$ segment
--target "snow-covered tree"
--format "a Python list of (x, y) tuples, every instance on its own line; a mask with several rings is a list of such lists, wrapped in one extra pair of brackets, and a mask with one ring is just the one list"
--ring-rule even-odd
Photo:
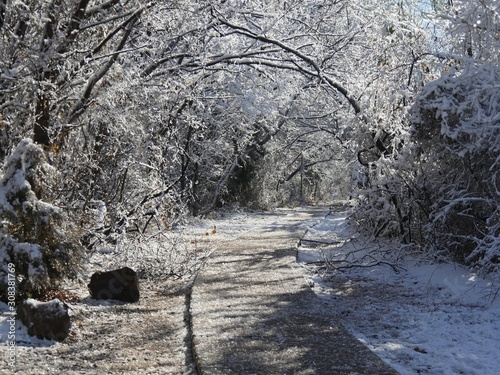
[(449, 23), (449, 27), (448, 31), (453, 48), (452, 50), (457, 56), (466, 61), (471, 60), (494, 63), (498, 64), (499, 60), (498, 51), (500, 47), (499, 22), (499, 6), (495, 0), (477, 0), (473, 1), (459, 0), (453, 0), (450, 12), (445, 16)]
[(78, 263), (80, 254), (74, 234), (74, 230), (66, 221), (67, 217), (62, 209), (53, 204), (46, 192), (54, 173), (53, 168), (46, 162), (43, 150), (29, 139), (23, 139), (6, 161), (0, 181), (0, 217), (2, 221), (0, 229), (0, 297), (4, 300), (7, 282), (8, 265), (13, 263), (17, 283), (16, 292), (19, 297), (38, 296), (49, 288), (57, 286), (63, 277), (74, 276), (79, 267)]
[[(349, 181), (361, 189), (360, 219), (374, 228), (374, 234), (395, 233), (412, 242), (410, 226), (416, 225), (415, 202), (406, 199), (419, 165), (411, 165), (412, 150), (417, 144), (408, 113), (419, 91), (453, 65), (464, 67), (456, 52), (441, 46), (445, 31), (424, 14), (449, 11), (448, 20), (469, 19), (464, 7), (451, 7), (444, 1), (318, 1), (230, 0), (218, 2), (185, 0), (148, 2), (111, 0), (68, 0), (64, 1), (1, 2), (0, 25), (0, 158), (5, 159), (26, 136), (40, 145), (57, 174), (51, 195), (60, 207), (70, 208), (78, 219), (78, 225), (85, 230), (84, 242), (90, 247), (102, 241), (118, 242), (132, 232), (141, 236), (154, 224), (164, 231), (185, 213), (204, 214), (229, 201), (264, 206), (327, 199), (335, 193), (347, 197)], [(429, 95), (418, 96), (423, 109)], [(484, 50), (481, 59), (492, 59)]]
[(147, 6), (135, 2), (75, 0), (60, 1), (17, 1), (4, 3), (0, 28), (1, 49), (0, 68), (0, 106), (3, 121), (2, 134), (2, 145), (3, 155), (16, 144), (15, 140), (30, 135), (36, 143), (58, 150), (67, 134), (81, 125), (78, 119), (92, 103), (93, 95), (97, 85), (111, 69), (121, 53), (125, 52), (131, 33), (141, 14)]
[(426, 85), (415, 104), (412, 119), (414, 130), (412, 137), (416, 144), (414, 150), (420, 170), (416, 175), (415, 184), (429, 220), (425, 228), (430, 243), (439, 250), (447, 250), (452, 256), (485, 272), (497, 272), (500, 257), (499, 244), (500, 229), (498, 207), (499, 207), (497, 174), (500, 148), (500, 127), (498, 87), (500, 77), (498, 67), (499, 38), (498, 33), (498, 5), (493, 1), (480, 1), (474, 2), (454, 1), (449, 17), (448, 39), (453, 47), (452, 67), (437, 80)]
[(425, 209), (429, 219), (426, 232), (433, 245), (451, 252), (454, 257), (464, 262), (480, 266), (486, 271), (497, 270), (500, 257), (499, 242), (500, 229), (499, 212), (500, 202), (497, 178), (500, 159), (500, 99), (496, 89), (500, 82), (500, 71), (497, 66), (485, 65), (475, 66), (471, 65), (461, 72), (450, 72), (426, 86), (416, 101), (412, 121), (414, 128), (413, 137), (416, 143), (414, 150), (414, 161), (420, 166), (413, 183), (418, 189), (418, 195), (421, 200), (421, 207)]
[(425, 67), (420, 60), (423, 87), (413, 90), (410, 113), (406, 110), (400, 121), (402, 132), (379, 133), (375, 147), (360, 152), (360, 161), (371, 168), (357, 219), (371, 229), (375, 235), (398, 235), (403, 241), (422, 245), (435, 256), (447, 255), (488, 272), (498, 271), (498, 189), (496, 171), (498, 164), (499, 120), (497, 115), (498, 100), (495, 88), (498, 84), (497, 51), (497, 30), (490, 20), (495, 19), (496, 9), (493, 2), (455, 2), (447, 8), (447, 29), (441, 28), (438, 35), (449, 44), (447, 48), (430, 43), (429, 55), (436, 58), (425, 61)]

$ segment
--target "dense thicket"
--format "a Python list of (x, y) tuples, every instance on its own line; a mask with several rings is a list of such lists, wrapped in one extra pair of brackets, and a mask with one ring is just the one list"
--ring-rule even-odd
[[(499, 196), (498, 176), (500, 123), (498, 112), (500, 103), (496, 88), (499, 82), (498, 55), (490, 52), (498, 49), (498, 6), (484, 2), (455, 2), (447, 17), (449, 22), (443, 38), (447, 42), (446, 47), (434, 52), (433, 56), (443, 62), (438, 77), (423, 81), (411, 103), (411, 109), (403, 121), (396, 123), (397, 129), (382, 133), (378, 139), (382, 141), (375, 149), (376, 155), (366, 163), (367, 179), (356, 218), (376, 236), (398, 236), (404, 243), (413, 244), (437, 257), (452, 258), (486, 273), (498, 273), (500, 251)], [(423, 73), (432, 73), (439, 65), (430, 66), (426, 63)], [(370, 151), (361, 151), (361, 157), (370, 156)]]
[[(494, 2), (398, 1), (275, 1), (267, 0), (190, 1), (87, 0), (19, 1), (0, 0), (0, 156), (3, 166), (0, 197), (3, 243), (0, 253), (3, 274), (11, 261), (26, 269), (12, 249), (34, 245), (52, 249), (36, 260), (50, 280), (53, 257), (63, 265), (58, 274), (69, 274), (82, 246), (92, 250), (106, 243), (119, 247), (127, 235), (141, 236), (149, 230), (165, 231), (186, 214), (202, 215), (229, 202), (267, 208), (287, 204), (327, 202), (333, 198), (353, 196), (359, 201), (356, 220), (376, 236), (390, 235), (431, 248), (448, 249), (463, 260), (493, 270), (498, 259), (498, 191), (495, 178), (498, 161), (498, 124), (495, 88), (497, 84), (498, 14)], [(43, 184), (30, 181), (30, 163), (16, 168), (20, 147), (44, 156), (36, 159), (52, 171)], [(27, 215), (49, 229), (21, 236), (17, 223)], [(23, 185), (23, 198), (13, 198), (6, 186)], [(25, 211), (29, 201), (45, 205), (46, 210)], [(54, 232), (50, 244), (40, 235)], [(477, 89), (481, 91), (480, 99), (473, 99)], [(22, 271), (24, 278), (30, 279), (30, 272)], [(442, 17), (438, 23), (430, 15)], [(450, 25), (446, 31), (437, 25)]]

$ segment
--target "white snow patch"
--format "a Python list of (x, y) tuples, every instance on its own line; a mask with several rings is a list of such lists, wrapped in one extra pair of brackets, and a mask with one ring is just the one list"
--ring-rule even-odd
[[(333, 270), (321, 273), (318, 268), (307, 268), (310, 274), (306, 277), (316, 293), (328, 302), (329, 308), (336, 310), (343, 323), (355, 336), (390, 365), (403, 375), (418, 374), (462, 374), (493, 375), (498, 374), (500, 351), (500, 297), (492, 301), (493, 293), (500, 287), (491, 281), (483, 279), (460, 265), (423, 263), (417, 259), (405, 260), (399, 273), (385, 263), (369, 266), (377, 262), (368, 255), (374, 250), (384, 258), (384, 253), (391, 249), (391, 244), (371, 244), (360, 238), (356, 238), (344, 219), (346, 215), (338, 214), (327, 218), (308, 230), (299, 251), (299, 261), (306, 263), (330, 261), (330, 265), (358, 264), (365, 267), (343, 268), (342, 272)], [(313, 241), (339, 243), (335, 246), (311, 247)], [(392, 245), (392, 253), (397, 248)]]

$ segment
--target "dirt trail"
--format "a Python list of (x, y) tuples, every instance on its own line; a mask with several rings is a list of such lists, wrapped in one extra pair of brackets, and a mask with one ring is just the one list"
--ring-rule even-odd
[[(318, 208), (306, 210), (286, 210), (273, 214), (230, 215), (212, 223), (204, 223), (196, 241), (215, 249), (198, 275), (192, 288), (191, 279), (155, 281), (141, 280), (141, 298), (138, 303), (128, 304), (115, 301), (95, 301), (88, 296), (86, 284), (73, 285), (71, 291), (80, 296), (81, 300), (68, 303), (73, 317), (71, 336), (62, 343), (34, 339), (27, 342), (18, 342), (16, 367), (14, 371), (6, 366), (5, 345), (0, 345), (0, 374), (145, 374), (212, 375), (329, 374), (396, 374), (377, 357), (349, 334), (309, 288), (296, 261), (296, 244), (306, 230), (305, 221), (323, 217), (329, 210)], [(205, 229), (217, 224), (217, 235), (205, 234)]]
[(317, 375), (354, 374), (393, 374), (397, 373), (346, 331), (339, 321), (310, 289), (296, 260), (296, 245), (305, 229), (299, 226), (307, 220), (325, 215), (325, 209), (305, 209), (277, 217), (278, 221), (271, 224), (265, 220), (263, 225), (250, 226), (235, 239), (221, 243), (196, 278), (193, 289), (190, 308), (194, 350), (198, 373), (205, 375), (224, 375), (313, 374)]

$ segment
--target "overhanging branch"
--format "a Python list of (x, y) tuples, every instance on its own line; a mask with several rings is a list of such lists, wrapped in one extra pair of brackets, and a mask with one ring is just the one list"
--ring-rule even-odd
[(314, 75), (322, 82), (326, 84), (344, 96), (351, 106), (356, 114), (361, 113), (361, 108), (357, 100), (353, 97), (352, 97), (347, 89), (323, 72), (318, 63), (308, 56), (304, 54), (297, 49), (290, 46), (280, 41), (261, 34), (257, 34), (244, 26), (234, 24), (228, 21), (221, 16), (217, 15), (213, 12), (219, 23), (232, 30), (233, 32), (251, 39), (276, 46), (283, 51), (296, 57), (300, 61), (307, 65), (310, 69), (297, 65), (296, 69), (308, 75)]

